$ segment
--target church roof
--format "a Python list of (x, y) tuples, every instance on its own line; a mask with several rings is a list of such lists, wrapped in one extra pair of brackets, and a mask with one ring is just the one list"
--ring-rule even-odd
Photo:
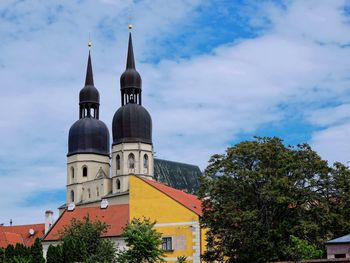
[(72, 219), (83, 220), (88, 215), (91, 221), (98, 221), (104, 222), (109, 226), (106, 233), (102, 236), (107, 237), (114, 237), (119, 236), (123, 233), (123, 228), (128, 224), (129, 218), (129, 205), (124, 204), (122, 205), (110, 205), (106, 208), (102, 209), (99, 207), (77, 207), (72, 211), (65, 210), (47, 234), (44, 239), (44, 241), (52, 241), (59, 240), (61, 232), (64, 230), (64, 227), (70, 225)]
[(182, 190), (186, 190), (188, 192), (193, 194), (198, 192), (199, 186), (199, 178), (202, 174), (198, 166), (189, 164), (171, 161), (159, 159), (154, 159), (154, 177), (156, 181), (166, 184), (174, 188)]
[(155, 181), (139, 177), (141, 178), (141, 179), (150, 185), (154, 187), (165, 194), (171, 198), (184, 206), (195, 213), (200, 216), (202, 215), (201, 201), (195, 195), (189, 194), (183, 191), (175, 189)]
[[(31, 224), (29, 225), (6, 226), (0, 226), (0, 247), (6, 248), (9, 244), (15, 245), (18, 243), (22, 244), (26, 246), (30, 246), (33, 245), (36, 238), (41, 238), (44, 236), (45, 226), (44, 224)], [(29, 231), (31, 229), (35, 230), (34, 231), (34, 235), (30, 235)]]

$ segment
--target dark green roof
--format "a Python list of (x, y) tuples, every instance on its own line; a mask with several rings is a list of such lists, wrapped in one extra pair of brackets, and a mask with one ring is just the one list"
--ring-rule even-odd
[(198, 192), (199, 186), (199, 178), (202, 174), (198, 166), (188, 164), (159, 159), (154, 159), (154, 174), (155, 180), (174, 188), (187, 191), (188, 193), (192, 193), (194, 194)]

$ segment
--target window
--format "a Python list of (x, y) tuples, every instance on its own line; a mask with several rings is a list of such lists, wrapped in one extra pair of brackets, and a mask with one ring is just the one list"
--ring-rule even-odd
[(143, 159), (144, 168), (147, 169), (149, 165), (148, 162), (148, 155), (146, 154), (144, 154), (144, 161)]
[(118, 154), (116, 157), (116, 169), (119, 170), (120, 170), (120, 157)]
[(99, 187), (96, 187), (96, 196), (99, 197)]
[(165, 251), (171, 251), (173, 250), (172, 245), (172, 237), (163, 237), (162, 240), (162, 249)]
[(74, 169), (75, 168), (71, 167), (71, 175), (72, 181), (74, 178)]
[(128, 165), (129, 169), (134, 169), (135, 167), (135, 157), (133, 153), (130, 153), (128, 159)]
[(89, 188), (87, 190), (88, 194), (88, 198), (91, 198), (91, 192)]
[(120, 180), (118, 179), (117, 178), (116, 183), (117, 190), (120, 190), (121, 186)]
[(83, 167), (83, 177), (87, 177), (88, 172), (87, 167)]
[(346, 254), (335, 254), (334, 257), (337, 258), (346, 258)]
[(70, 195), (71, 199), (70, 197), (72, 203), (73, 201), (74, 203), (74, 192), (72, 189), (70, 193), (71, 197)]

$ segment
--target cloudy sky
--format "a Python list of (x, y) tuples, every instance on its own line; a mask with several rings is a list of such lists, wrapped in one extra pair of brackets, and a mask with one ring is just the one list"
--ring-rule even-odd
[(210, 155), (224, 152), (226, 147), (255, 136), (279, 136), (288, 144), (307, 142), (331, 163), (336, 160), (346, 163), (350, 160), (350, 32), (350, 2), (345, 0), (122, 0), (70, 0), (56, 1), (34, 0), (19, 1), (0, 0), (0, 82), (1, 87), (0, 106), (0, 222), (8, 225), (11, 218), (15, 224), (43, 222), (45, 209), (54, 210), (65, 201), (67, 137), (70, 126), (78, 119), (78, 94), (84, 82), (88, 51), (87, 44), (90, 35), (93, 42), (92, 56), (95, 84), (101, 95), (100, 118), (111, 128), (112, 115), (120, 105), (119, 78), (125, 67), (129, 19), (133, 25), (133, 38), (137, 67), (143, 79), (143, 103), (153, 117), (153, 139), (156, 157), (195, 164), (205, 168)]

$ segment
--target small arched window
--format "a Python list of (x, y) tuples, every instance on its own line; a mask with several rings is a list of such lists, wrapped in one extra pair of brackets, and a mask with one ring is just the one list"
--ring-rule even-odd
[(72, 167), (70, 168), (71, 172), (71, 176), (73, 182), (74, 176), (74, 168)]
[(70, 193), (71, 197), (70, 195), (71, 202), (74, 202), (74, 192), (72, 189)]
[(120, 180), (118, 178), (116, 181), (116, 186), (117, 190), (120, 190), (121, 186)]
[(91, 198), (91, 192), (89, 187), (87, 190), (88, 194), (88, 198)]
[(147, 169), (149, 165), (148, 155), (146, 154), (144, 154), (143, 162), (144, 168), (146, 168)]
[(87, 177), (88, 173), (88, 170), (86, 166), (84, 167), (83, 168), (83, 177)]
[(96, 187), (96, 196), (99, 197), (99, 187)]
[(134, 169), (135, 167), (135, 157), (133, 153), (130, 153), (128, 157), (128, 165), (129, 169)]
[(120, 170), (121, 165), (120, 160), (121, 162), (120, 157), (120, 155), (117, 155), (116, 158), (116, 169), (119, 170)]

